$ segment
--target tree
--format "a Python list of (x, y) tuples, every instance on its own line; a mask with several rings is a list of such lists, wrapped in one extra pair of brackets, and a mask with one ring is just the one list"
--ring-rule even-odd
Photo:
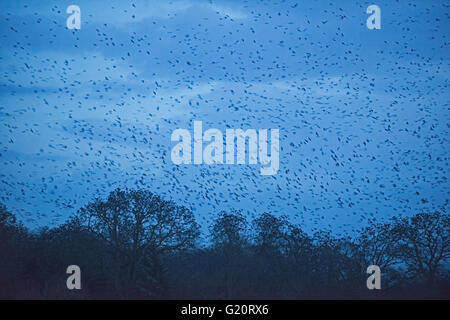
[[(314, 234), (314, 246), (312, 252), (312, 259), (311, 270), (316, 286), (316, 292), (326, 296), (332, 296), (336, 297), (345, 293), (350, 293), (354, 292), (355, 276), (358, 277), (360, 271), (358, 266), (352, 257), (349, 253), (353, 248), (354, 244), (347, 238), (337, 238), (329, 231), (322, 231)], [(357, 278), (356, 283), (358, 283)]]
[(450, 255), (450, 218), (447, 214), (438, 212), (432, 213), (421, 213), (409, 218), (395, 219), (395, 227), (394, 232), (397, 233), (399, 239), (399, 255), (407, 266), (407, 270), (412, 277), (418, 278), (426, 282), (430, 285), (435, 284), (440, 277), (445, 275), (443, 271), (448, 270)]
[(229, 299), (234, 296), (234, 289), (238, 282), (236, 278), (238, 274), (242, 274), (243, 267), (242, 262), (243, 253), (244, 248), (247, 244), (248, 239), (246, 234), (247, 228), (247, 222), (240, 212), (236, 211), (232, 213), (228, 213), (222, 212), (211, 227), (211, 236), (215, 250), (221, 259), (224, 270), (226, 293), (226, 298)]
[[(399, 233), (395, 232), (394, 227), (392, 223), (373, 223), (360, 230), (358, 235), (353, 244), (349, 242), (347, 255), (351, 257), (356, 264), (355, 281), (363, 283), (367, 276), (366, 271), (368, 266), (373, 265), (379, 266), (383, 274), (383, 288), (386, 289), (398, 284), (401, 274), (397, 272), (394, 267), (400, 262), (398, 253), (400, 237)], [(361, 289), (365, 291), (366, 289), (364, 285)]]
[(253, 262), (251, 266), (252, 270), (250, 276), (253, 281), (252, 285), (255, 295), (259, 295), (263, 297), (268, 298), (275, 295), (280, 296), (284, 295), (283, 289), (286, 285), (287, 281), (287, 267), (285, 253), (287, 245), (289, 229), (290, 225), (286, 217), (276, 217), (269, 213), (264, 213), (253, 220), (254, 238), (254, 248), (252, 258)]
[(400, 239), (400, 235), (394, 231), (392, 224), (388, 223), (383, 224), (379, 223), (368, 226), (361, 230), (355, 244), (358, 249), (359, 257), (364, 274), (368, 265), (377, 265), (383, 270), (392, 266), (398, 262), (398, 258), (397, 254), (398, 248), (398, 242)]
[(13, 297), (20, 294), (24, 286), (24, 279), (28, 277), (27, 272), (27, 264), (32, 258), (34, 252), (29, 250), (30, 248), (29, 244), (33, 239), (21, 223), (17, 221), (16, 216), (7, 209), (4, 205), (0, 204), (0, 298)]
[(213, 243), (216, 247), (241, 248), (248, 240), (246, 235), (247, 227), (247, 222), (240, 211), (236, 211), (229, 214), (224, 212), (223, 211), (215, 221), (211, 228), (211, 232)]
[(279, 251), (287, 245), (286, 240), (287, 242), (286, 236), (290, 227), (289, 223), (285, 217), (278, 218), (273, 215), (269, 213), (264, 213), (253, 221), (255, 232), (255, 243), (257, 247), (260, 251), (268, 252)]
[(193, 246), (199, 234), (197, 225), (192, 211), (184, 207), (175, 205), (173, 202), (164, 200), (147, 190), (124, 190), (117, 189), (111, 193), (106, 201), (97, 199), (80, 209), (79, 216), (89, 229), (109, 244), (112, 257), (112, 275), (117, 289), (121, 292), (126, 292), (125, 287), (132, 287), (132, 290), (145, 291), (147, 295), (155, 294), (150, 290), (157, 291), (162, 290), (161, 286), (163, 269), (160, 261), (163, 254), (189, 248)]
[[(0, 257), (1, 255), (0, 264), (0, 298), (4, 298), (8, 292), (11, 293), (14, 288), (14, 281), (17, 277), (17, 272), (15, 269), (16, 257), (14, 249), (16, 231), (17, 231), (15, 216), (7, 210), (5, 206), (0, 204)], [(2, 275), (9, 275), (6, 277)]]

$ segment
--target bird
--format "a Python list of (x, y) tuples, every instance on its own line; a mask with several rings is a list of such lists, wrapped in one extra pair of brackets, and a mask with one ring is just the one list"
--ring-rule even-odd
[[(287, 216), (311, 234), (324, 227), (346, 235), (371, 221), (448, 206), (449, 190), (448, 177), (448, 44), (445, 12), (439, 12), (432, 3), (422, 2), (393, 10), (392, 19), (383, 19), (382, 30), (370, 31), (365, 26), (365, 8), (357, 0), (342, 4), (324, 3), (223, 2), (220, 6), (199, 1), (183, 7), (155, 1), (153, 11), (145, 1), (116, 3), (96, 2), (87, 10), (81, 4), (82, 26), (79, 31), (65, 28), (65, 8), (60, 4), (45, 5), (29, 4), (7, 7), (2, 10), (0, 82), (0, 188), (1, 200), (31, 226), (59, 225), (72, 214), (96, 197), (106, 198), (115, 187), (149, 189), (167, 199), (193, 209), (202, 224), (209, 224), (220, 210), (240, 210), (250, 219), (263, 212)], [(260, 165), (176, 165), (171, 160), (171, 134), (178, 128), (191, 128), (196, 120), (203, 122), (204, 128), (280, 129), (280, 169), (274, 176), (260, 176)]]

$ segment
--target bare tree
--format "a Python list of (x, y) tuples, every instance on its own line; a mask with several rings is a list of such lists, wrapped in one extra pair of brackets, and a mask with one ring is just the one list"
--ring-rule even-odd
[(397, 253), (398, 249), (398, 243), (401, 235), (395, 232), (392, 224), (388, 223), (383, 224), (379, 223), (377, 224), (373, 224), (361, 230), (355, 244), (359, 254), (359, 258), (361, 262), (361, 266), (365, 269), (370, 265), (378, 265), (382, 270), (390, 267), (399, 262)]
[[(165, 253), (185, 249), (192, 246), (199, 234), (198, 227), (193, 214), (189, 209), (176, 205), (170, 201), (166, 201), (146, 190), (124, 190), (117, 189), (111, 193), (105, 202), (98, 198), (80, 210), (80, 217), (90, 230), (109, 243), (112, 255), (112, 271), (116, 287), (120, 288), (126, 285), (135, 284), (142, 290), (147, 290), (148, 283), (152, 282), (156, 285), (161, 281), (162, 271), (161, 256)], [(138, 278), (146, 278), (145, 285), (137, 283)]]
[(450, 251), (450, 217), (444, 213), (436, 212), (432, 213), (420, 213), (410, 218), (396, 219), (395, 226), (395, 231), (398, 235), (400, 249), (399, 254), (403, 261), (406, 265), (411, 276), (420, 278), (430, 284), (434, 284), (443, 273), (449, 267)]

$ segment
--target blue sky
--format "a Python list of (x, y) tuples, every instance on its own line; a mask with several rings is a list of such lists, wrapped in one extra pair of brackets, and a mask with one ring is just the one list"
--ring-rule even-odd
[[(373, 2), (286, 1), (3, 1), (0, 5), (0, 134), (0, 200), (29, 226), (56, 225), (96, 196), (104, 197), (116, 187), (146, 188), (193, 209), (204, 226), (222, 210), (240, 209), (250, 218), (263, 211), (286, 215), (309, 231), (324, 227), (336, 233), (350, 232), (371, 221), (448, 207), (449, 192), (448, 171), (449, 89), (449, 5), (444, 1), (377, 1)], [(259, 166), (173, 165), (170, 158), (172, 131), (178, 128), (192, 129), (194, 120), (203, 121), (204, 128), (275, 128), (280, 130), (280, 171), (274, 176), (259, 176)], [(81, 30), (66, 29), (66, 7), (72, 4), (81, 7)], [(375, 3), (381, 8), (382, 30), (368, 30), (366, 8)]]

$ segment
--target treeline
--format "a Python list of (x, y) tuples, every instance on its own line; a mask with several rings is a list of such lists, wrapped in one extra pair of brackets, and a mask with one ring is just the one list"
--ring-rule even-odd
[[(339, 238), (328, 232), (319, 232), (311, 236), (286, 218), (264, 213), (252, 221), (247, 221), (240, 212), (222, 213), (210, 224), (208, 246), (200, 237), (199, 227), (191, 210), (167, 201), (147, 190), (124, 190), (116, 189), (105, 199), (95, 199), (77, 212), (68, 222), (56, 228), (30, 232), (4, 206), (0, 206), (0, 298), (5, 299), (310, 299), (333, 298), (450, 298), (450, 218), (445, 212), (420, 213), (408, 218), (396, 218), (387, 223), (369, 225), (351, 238)], [(68, 290), (66, 286), (66, 267), (77, 264), (81, 270), (82, 290)], [(381, 269), (381, 290), (368, 290), (366, 286), (368, 265), (378, 265)]]

